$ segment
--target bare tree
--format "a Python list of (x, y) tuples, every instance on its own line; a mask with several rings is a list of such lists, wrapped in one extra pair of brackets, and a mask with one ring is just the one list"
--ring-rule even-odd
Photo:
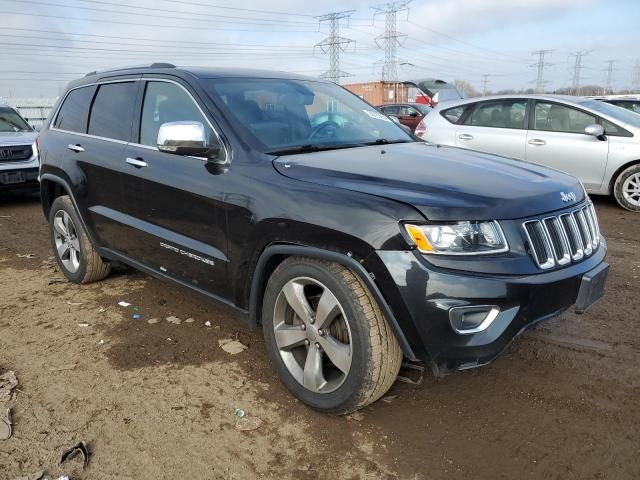
[(454, 79), (453, 85), (467, 97), (477, 97), (481, 95), (479, 91), (474, 88), (468, 81), (460, 79)]

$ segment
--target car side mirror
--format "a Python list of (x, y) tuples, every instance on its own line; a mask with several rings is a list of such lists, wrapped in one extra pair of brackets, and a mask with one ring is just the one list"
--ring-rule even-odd
[(160, 127), (157, 139), (157, 147), (159, 151), (176, 155), (187, 156), (203, 157), (209, 160), (217, 160), (221, 151), (221, 147), (219, 143), (213, 144), (207, 139), (205, 129), (202, 123), (193, 121), (164, 122)]
[(602, 125), (598, 124), (593, 124), (586, 126), (584, 131), (585, 135), (593, 136), (601, 140), (605, 140), (605, 131)]
[(418, 112), (414, 111), (412, 111), (409, 115), (409, 116), (414, 118), (418, 117)]

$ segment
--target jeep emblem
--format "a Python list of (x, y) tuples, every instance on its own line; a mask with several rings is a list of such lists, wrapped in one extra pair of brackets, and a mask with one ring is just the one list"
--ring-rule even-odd
[(576, 196), (574, 192), (570, 192), (566, 193), (564, 192), (560, 192), (561, 198), (562, 201), (566, 203), (571, 201), (574, 202), (577, 200)]

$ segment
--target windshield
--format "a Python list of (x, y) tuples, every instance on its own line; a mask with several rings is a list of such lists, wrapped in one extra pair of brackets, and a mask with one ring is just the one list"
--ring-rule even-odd
[(595, 100), (589, 100), (579, 103), (583, 106), (591, 109), (597, 112), (608, 115), (617, 120), (636, 128), (640, 128), (640, 115), (637, 114), (623, 108), (603, 102)]
[(0, 132), (12, 132), (31, 131), (32, 129), (16, 111), (10, 108), (4, 107), (0, 107)]
[(351, 93), (332, 83), (302, 80), (280, 79), (227, 78), (206, 80), (205, 85), (209, 94), (223, 105), (246, 133), (257, 140), (261, 150), (265, 153), (281, 154), (303, 150), (353, 147), (370, 144), (381, 143), (412, 142), (412, 138), (387, 117)]

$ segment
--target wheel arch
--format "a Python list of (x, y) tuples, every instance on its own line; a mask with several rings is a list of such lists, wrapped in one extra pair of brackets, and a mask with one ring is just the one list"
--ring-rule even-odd
[(73, 191), (68, 182), (60, 176), (49, 173), (41, 174), (40, 181), (41, 205), (46, 219), (48, 222), (51, 207), (56, 198), (65, 195), (69, 196), (82, 225), (90, 240), (94, 241), (91, 230), (88, 228), (79, 208)]
[(412, 361), (418, 360), (392, 310), (369, 273), (362, 265), (351, 256), (340, 253), (319, 248), (292, 244), (273, 244), (266, 247), (260, 256), (253, 273), (249, 302), (249, 321), (251, 325), (256, 326), (260, 323), (260, 313), (262, 309), (262, 301), (266, 285), (272, 273), (284, 259), (293, 256), (299, 256), (336, 262), (352, 270), (367, 286), (374, 297), (388, 322), (405, 356)]
[(640, 164), (640, 159), (636, 159), (628, 162), (621, 166), (615, 171), (611, 177), (608, 187), (608, 194), (611, 195), (615, 194), (614, 190), (615, 184), (617, 179), (622, 172), (632, 166)]

